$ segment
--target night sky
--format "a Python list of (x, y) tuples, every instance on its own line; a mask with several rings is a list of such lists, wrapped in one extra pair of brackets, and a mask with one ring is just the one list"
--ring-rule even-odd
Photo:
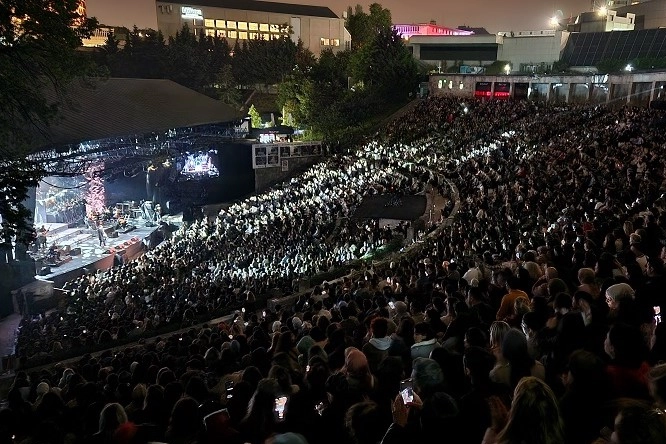
[[(475, 27), (485, 27), (489, 32), (549, 29), (549, 18), (559, 11), (565, 19), (576, 15), (580, 12), (590, 10), (591, 0), (457, 0), (383, 0), (378, 3), (391, 10), (394, 23), (421, 23), (435, 20), (440, 25), (452, 27), (463, 25)], [(156, 28), (155, 0), (87, 0), (88, 15), (97, 17), (102, 24), (131, 26), (135, 24), (141, 28), (147, 27)], [(286, 0), (285, 3), (309, 4), (327, 6), (340, 16), (347, 6), (358, 3), (347, 0)], [(361, 3), (367, 12), (367, 3)]]

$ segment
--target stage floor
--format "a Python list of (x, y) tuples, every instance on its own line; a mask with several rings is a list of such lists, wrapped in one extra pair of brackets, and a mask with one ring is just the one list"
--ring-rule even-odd
[(51, 266), (49, 274), (38, 274), (44, 264), (36, 261), (36, 280), (52, 282), (55, 287), (59, 287), (66, 281), (83, 273), (82, 269), (87, 268), (93, 270), (110, 268), (113, 264), (113, 257), (116, 252), (120, 252), (125, 260), (131, 260), (145, 250), (144, 245), (148, 245), (150, 236), (159, 228), (158, 226), (146, 227), (144, 222), (137, 221), (135, 229), (127, 233), (118, 232), (118, 238), (106, 238), (106, 246), (100, 246), (96, 231), (83, 228), (77, 228), (81, 233), (75, 236), (81, 236), (83, 240), (77, 242), (74, 248), (80, 248), (80, 254), (72, 255), (70, 260), (58, 266)]

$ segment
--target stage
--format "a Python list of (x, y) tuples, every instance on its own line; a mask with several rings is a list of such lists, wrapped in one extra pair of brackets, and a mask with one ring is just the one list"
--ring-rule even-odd
[(118, 230), (113, 226), (103, 227), (106, 235), (106, 246), (101, 246), (97, 230), (78, 226), (72, 227), (67, 224), (50, 224), (46, 226), (49, 230), (46, 236), (47, 246), (56, 245), (61, 252), (59, 261), (46, 260), (47, 248), (31, 253), (35, 261), (35, 281), (12, 292), (16, 311), (22, 313), (29, 312), (33, 314), (54, 308), (58, 305), (59, 290), (66, 282), (84, 274), (110, 268), (120, 263), (134, 259), (162, 241), (164, 237), (164, 227), (182, 224), (182, 216), (166, 216), (161, 219), (162, 224), (148, 223), (141, 218), (129, 220), (132, 230), (122, 229)]
[[(130, 232), (124, 233), (116, 230), (111, 233), (117, 233), (117, 237), (106, 237), (106, 246), (100, 246), (97, 232), (84, 227), (78, 228), (66, 228), (52, 236), (47, 237), (47, 245), (53, 245), (52, 237), (60, 248), (69, 247), (70, 254), (63, 256), (64, 262), (57, 266), (40, 261), (36, 261), (36, 279), (52, 283), (57, 288), (69, 280), (83, 273), (84, 268), (90, 271), (110, 268), (113, 264), (114, 256), (119, 253), (124, 261), (132, 259), (142, 252), (151, 242), (150, 237), (159, 228), (155, 223), (148, 227), (143, 222)], [(46, 272), (44, 267), (48, 268), (50, 272)]]

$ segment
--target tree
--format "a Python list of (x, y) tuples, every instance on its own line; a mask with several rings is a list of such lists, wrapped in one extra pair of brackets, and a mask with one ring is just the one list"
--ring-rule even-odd
[(119, 43), (115, 36), (113, 31), (110, 31), (104, 44), (102, 47), (106, 54), (110, 55), (114, 55), (118, 53), (119, 49)]
[[(0, 117), (0, 215), (2, 219), (2, 232), (0, 237), (4, 239), (19, 236), (26, 241), (32, 231), (32, 224), (26, 219), (30, 212), (22, 205), (30, 186), (34, 186), (44, 173), (42, 168), (26, 159), (37, 134), (43, 134), (56, 115), (59, 109), (66, 101), (66, 86), (75, 79), (85, 77), (93, 71), (89, 60), (77, 53), (76, 49), (81, 46), (83, 38), (90, 37), (97, 24), (96, 20), (81, 16), (77, 11), (79, 0), (44, 0), (40, 1), (6, 0), (0, 3), (0, 99), (3, 108)], [(52, 101), (47, 100), (46, 89), (55, 92), (57, 99)]]
[(414, 91), (418, 83), (418, 69), (416, 63), (398, 33), (391, 28), (384, 28), (375, 35), (372, 41), (367, 44), (352, 56), (351, 67), (352, 76), (356, 82), (361, 82), (375, 92), (378, 96), (386, 98), (388, 102), (400, 101)]
[(372, 3), (369, 8), (369, 13), (364, 13), (362, 5), (356, 5), (353, 11), (350, 6), (347, 11), (347, 17), (345, 25), (351, 36), (352, 43), (351, 47), (352, 51), (357, 51), (371, 41), (380, 30), (392, 27), (392, 20), (390, 10), (383, 8), (379, 3)]
[(236, 108), (240, 108), (241, 104), (241, 94), (236, 84), (238, 84), (233, 75), (231, 64), (227, 64), (221, 67), (216, 77), (216, 86), (217, 96), (219, 100)]
[(262, 125), (262, 121), (261, 116), (254, 105), (255, 104), (252, 104), (249, 109), (248, 114), (249, 115), (251, 119), (251, 123), (253, 128), (260, 128)]

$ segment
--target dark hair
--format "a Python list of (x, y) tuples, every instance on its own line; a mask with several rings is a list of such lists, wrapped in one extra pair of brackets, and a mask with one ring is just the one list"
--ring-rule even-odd
[(520, 288), (520, 279), (516, 276), (512, 274), (507, 278), (507, 283), (508, 287), (514, 290), (516, 290)]
[(608, 339), (613, 347), (615, 356), (614, 360), (616, 364), (623, 367), (634, 368), (639, 368), (646, 358), (647, 352), (647, 347), (644, 342), (642, 334), (639, 328), (628, 324), (619, 323), (612, 326), (608, 334)]
[(387, 336), (388, 330), (388, 320), (382, 317), (378, 317), (373, 319), (370, 325), (370, 328), (374, 337), (378, 338), (382, 338)]
[(524, 314), (522, 318), (522, 322), (530, 329), (536, 332), (540, 331), (545, 325), (543, 316), (536, 312), (531, 311)]
[(465, 352), (463, 357), (464, 367), (470, 372), (470, 376), (474, 381), (476, 383), (489, 381), (489, 374), (495, 363), (495, 358), (487, 349), (476, 346), (470, 346)]
[(666, 428), (663, 412), (652, 408), (648, 405), (640, 402), (627, 400), (624, 407), (619, 410), (618, 417), (615, 422), (615, 432), (619, 440), (623, 444), (645, 444), (643, 443), (657, 444), (666, 443)]
[(424, 322), (420, 322), (414, 326), (414, 333), (426, 336), (426, 339), (429, 340), (433, 338), (434, 337), (434, 333), (432, 328), (429, 323)]
[(511, 329), (506, 334), (502, 343), (502, 354), (511, 366), (511, 387), (514, 389), (522, 377), (530, 376), (532, 367), (536, 362), (529, 354), (527, 341), (525, 335), (517, 329)]
[(484, 348), (488, 346), (488, 335), (481, 329), (477, 327), (472, 327), (467, 330), (465, 334), (465, 338), (470, 347), (482, 347)]
[(563, 292), (559, 292), (555, 297), (553, 305), (556, 310), (564, 308), (570, 310), (572, 307), (572, 297), (568, 294)]
[(367, 401), (352, 405), (347, 411), (345, 418), (345, 425), (351, 437), (359, 444), (374, 444), (380, 441), (388, 425), (376, 403), (371, 401)]

